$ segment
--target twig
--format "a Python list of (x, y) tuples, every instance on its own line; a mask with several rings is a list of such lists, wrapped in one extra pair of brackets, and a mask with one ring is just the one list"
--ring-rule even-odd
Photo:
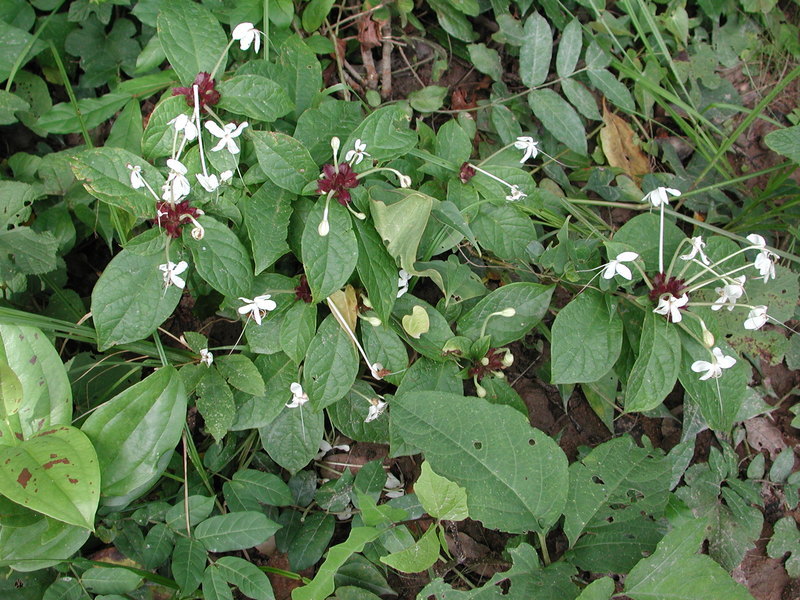
[(391, 62), (391, 55), (393, 44), (391, 37), (391, 23), (388, 19), (381, 27), (381, 36), (383, 40), (381, 67), (381, 97), (385, 99), (391, 97), (392, 93)]

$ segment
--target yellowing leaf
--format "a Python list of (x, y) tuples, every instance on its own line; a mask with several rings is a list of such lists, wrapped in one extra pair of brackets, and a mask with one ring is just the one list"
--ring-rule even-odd
[(419, 339), (421, 335), (429, 331), (430, 325), (430, 321), (427, 313), (421, 305), (415, 305), (412, 310), (411, 314), (402, 317), (402, 325), (405, 331), (414, 339)]
[[(351, 285), (347, 285), (343, 290), (339, 290), (333, 293), (329, 297), (329, 301), (333, 303), (339, 311), (333, 313), (335, 318), (345, 329), (349, 328), (349, 332), (355, 332), (357, 319), (358, 302), (355, 290)], [(342, 323), (342, 318), (347, 326), (346, 328)]]
[(603, 151), (610, 165), (621, 169), (632, 178), (637, 181), (643, 175), (650, 172), (650, 167), (648, 158), (641, 150), (635, 140), (634, 132), (625, 120), (615, 114), (608, 111), (604, 102), (603, 107), (603, 116), (604, 126), (600, 131), (600, 135)]

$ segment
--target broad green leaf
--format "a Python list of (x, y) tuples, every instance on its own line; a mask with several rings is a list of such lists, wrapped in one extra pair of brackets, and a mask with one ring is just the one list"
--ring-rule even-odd
[[(303, 143), (317, 164), (323, 164), (332, 160), (331, 138), (335, 136), (346, 140), (354, 129), (362, 123), (362, 110), (359, 103), (349, 102), (338, 100), (328, 100), (317, 108), (311, 108), (304, 111), (298, 119), (294, 133), (294, 137)], [(343, 147), (342, 150), (347, 151), (351, 147)], [(367, 151), (371, 153), (369, 146)]]
[(446, 32), (457, 39), (467, 42), (473, 41), (478, 35), (470, 21), (466, 19), (465, 15), (455, 7), (452, 3), (445, 0), (431, 0), (429, 3), (435, 12), (439, 23)]
[(355, 554), (337, 571), (335, 578), (337, 593), (342, 589), (347, 589), (358, 585), (358, 589), (369, 590), (375, 594), (380, 595), (390, 595), (393, 593), (391, 588), (388, 584), (382, 570), (361, 555)]
[(141, 144), (143, 133), (142, 116), (139, 99), (132, 99), (125, 106), (115, 120), (110, 133), (106, 141), (107, 146), (119, 147), (129, 151), (134, 154), (141, 154)]
[(529, 91), (528, 102), (534, 115), (541, 121), (544, 126), (557, 140), (561, 142), (574, 152), (583, 156), (587, 156), (587, 138), (583, 124), (573, 107), (552, 90), (548, 88)]
[(676, 383), (681, 361), (681, 340), (675, 325), (651, 311), (646, 311), (643, 327), (639, 342), (639, 353), (629, 375), (624, 404), (625, 412), (644, 412), (657, 407), (672, 390)]
[(249, 358), (241, 354), (221, 356), (219, 357), (214, 362), (220, 373), (227, 381), (231, 386), (244, 392), (256, 396), (263, 395), (265, 391), (264, 382), (262, 377), (257, 368)]
[(186, 507), (187, 501), (182, 499), (167, 510), (164, 517), (167, 526), (177, 532), (185, 532), (187, 528), (187, 518), (190, 527), (208, 518), (214, 509), (214, 498), (210, 496), (192, 495), (187, 497), (188, 503), (188, 511)]
[(415, 110), (421, 113), (429, 113), (441, 109), (443, 105), (448, 92), (448, 88), (436, 85), (430, 85), (417, 90), (410, 92), (408, 96), (408, 100), (411, 107)]
[(12, 124), (18, 121), (15, 113), (28, 110), (30, 106), (25, 100), (14, 94), (5, 90), (0, 90), (0, 125), (5, 125)]
[(559, 44), (556, 59), (556, 71), (559, 77), (565, 79), (571, 75), (574, 71), (581, 53), (582, 47), (582, 28), (580, 23), (577, 19), (573, 19), (563, 30)]
[(142, 135), (142, 152), (144, 157), (151, 160), (158, 158), (171, 156), (173, 141), (175, 137), (175, 129), (170, 122), (180, 114), (188, 114), (191, 109), (187, 104), (184, 96), (168, 96), (159, 101), (152, 113)]
[(320, 303), (346, 283), (356, 266), (358, 259), (358, 245), (352, 225), (351, 217), (347, 209), (334, 200), (330, 201), (328, 214), (329, 232), (327, 236), (320, 236), (318, 229), (324, 214), (324, 199), (319, 199), (307, 219), (302, 238), (302, 258), (314, 300)]
[(355, 345), (332, 314), (324, 320), (310, 344), (303, 372), (303, 386), (314, 408), (318, 411), (342, 398), (351, 388), (358, 372), (359, 361)]
[(161, 566), (169, 557), (173, 550), (175, 537), (172, 531), (165, 525), (161, 523), (156, 523), (147, 534), (144, 540), (146, 551), (143, 556), (143, 567), (150, 569), (155, 569)]
[(93, 412), (81, 428), (95, 446), (101, 468), (103, 504), (107, 506), (123, 506), (145, 492), (163, 473), (179, 440), (186, 415), (187, 398), (181, 378), (173, 367), (168, 366), (160, 369), (142, 381), (126, 389)]
[(420, 305), (414, 305), (411, 313), (403, 316), (401, 322), (403, 330), (413, 339), (419, 339), (421, 335), (427, 333), (430, 329), (430, 320), (425, 308)]
[(343, 398), (327, 408), (328, 415), (335, 427), (345, 435), (356, 441), (378, 443), (386, 443), (389, 439), (389, 420), (386, 414), (368, 423), (364, 421), (368, 415), (370, 405), (363, 396), (371, 397), (375, 393), (368, 384), (361, 380), (357, 380), (352, 388)]
[(105, 350), (112, 346), (142, 339), (153, 333), (173, 312), (181, 297), (181, 290), (172, 284), (165, 288), (163, 273), (158, 267), (167, 260), (163, 254), (142, 255), (123, 249), (110, 262), (96, 284), (92, 293), (92, 314), (98, 338), (98, 349)]
[(777, 153), (785, 156), (796, 163), (800, 163), (800, 124), (794, 126), (769, 132), (764, 138), (764, 143), (771, 149)]
[(602, 117), (597, 108), (597, 102), (592, 94), (583, 84), (572, 78), (562, 80), (561, 84), (564, 95), (580, 114), (586, 118), (592, 120), (601, 121)]
[[(627, 246), (638, 252), (645, 263), (645, 270), (649, 272), (656, 272), (659, 266), (658, 259), (660, 218), (657, 212), (653, 212), (635, 216), (622, 226), (614, 236), (614, 241)], [(664, 224), (664, 256), (666, 261), (674, 255), (682, 240), (686, 237), (680, 229), (667, 220)]]
[(785, 567), (789, 577), (796, 579), (800, 576), (800, 534), (796, 523), (793, 518), (789, 516), (785, 516), (777, 521), (774, 526), (774, 532), (772, 537), (767, 545), (767, 553), (769, 557), (780, 559), (788, 553), (790, 554), (785, 563)]
[(195, 538), (179, 537), (177, 541), (173, 552), (171, 566), (173, 577), (184, 595), (190, 595), (198, 588), (201, 582), (207, 559), (207, 553), (203, 544)]
[(440, 520), (460, 521), (466, 519), (469, 515), (467, 507), (467, 496), (464, 488), (442, 476), (436, 475), (427, 461), (422, 464), (420, 476), (414, 486), (414, 490), (417, 495), (422, 506), (430, 516)]
[(84, 187), (91, 195), (112, 206), (120, 207), (138, 218), (151, 218), (155, 216), (154, 199), (144, 188), (135, 191), (131, 186), (130, 177), (131, 172), (126, 165), (140, 166), (142, 176), (153, 189), (159, 189), (164, 181), (163, 177), (156, 169), (134, 154), (120, 148), (105, 147), (86, 150), (76, 155), (72, 161), (72, 169), (77, 179), (82, 181)]
[(81, 578), (81, 582), (87, 591), (96, 594), (126, 594), (138, 588), (142, 581), (142, 577), (136, 573), (124, 568), (93, 567), (84, 572)]
[(280, 132), (249, 131), (248, 135), (253, 140), (259, 165), (266, 175), (274, 184), (295, 194), (301, 194), (306, 185), (319, 177), (319, 169), (302, 143), (292, 137)]
[[(49, 232), (37, 232), (28, 227), (18, 227), (11, 230), (0, 230), (0, 260), (4, 262), (19, 275), (34, 275), (48, 273), (52, 271), (57, 267), (56, 256), (58, 252), (58, 240)], [(7, 275), (3, 274), (3, 279), (10, 279)], [(4, 260), (7, 255), (10, 261)]]
[[(18, 378), (5, 361), (0, 362), (0, 414), (7, 419), (12, 415), (16, 415), (22, 406), (23, 396), (23, 391), (22, 386)], [(0, 440), (0, 445), (11, 445), (14, 443), (9, 440)]]
[(20, 56), (30, 47), (25, 57), (18, 66), (22, 68), (28, 61), (48, 46), (41, 40), (35, 39), (32, 35), (20, 28), (10, 25), (3, 18), (0, 22), (0, 81), (4, 81), (10, 76), (11, 72)]
[(184, 228), (183, 243), (191, 251), (196, 272), (216, 290), (229, 297), (235, 297), (248, 295), (253, 284), (253, 267), (246, 249), (234, 232), (229, 228), (211, 217), (203, 216), (197, 219), (206, 232), (202, 240), (197, 240), (192, 237), (188, 228)]
[(212, 72), (220, 56), (227, 51), (227, 38), (217, 19), (202, 5), (186, 0), (175, 0), (161, 7), (157, 20), (157, 33), (163, 49), (170, 63), (175, 70), (181, 83), (189, 86), (199, 72)]
[[(475, 340), (486, 335), (491, 336), (490, 346), (495, 347), (502, 346), (524, 337), (539, 321), (546, 314), (554, 288), (534, 283), (516, 282), (498, 288), (483, 298), (467, 313), (458, 320), (458, 333)], [(513, 309), (511, 316), (496, 314), (509, 309)]]
[(611, 72), (605, 69), (588, 70), (589, 80), (609, 101), (626, 111), (631, 112), (635, 111), (635, 103), (631, 94), (627, 86), (616, 78)]
[(338, 580), (337, 578), (336, 595), (337, 600), (380, 600), (380, 597), (374, 593), (356, 585), (350, 586), (342, 586), (338, 584)]
[(330, 548), (326, 559), (317, 572), (314, 578), (309, 584), (292, 591), (292, 600), (315, 600), (328, 597), (334, 590), (334, 576), (338, 570), (352, 554), (363, 551), (366, 544), (378, 538), (383, 531), (370, 527), (353, 527), (350, 531), (347, 540)]
[[(324, 415), (322, 411), (312, 413), (307, 404), (296, 408), (290, 408), (284, 407), (281, 413), (268, 425), (259, 429), (262, 446), (272, 459), (279, 465), (292, 473), (296, 473), (310, 462), (317, 453), (324, 433)], [(291, 394), (287, 389), (286, 401), (291, 400)]]
[(32, 205), (41, 194), (31, 185), (17, 181), (0, 181), (0, 225), (4, 230), (18, 227), (23, 225), (30, 218), (32, 210)]
[(398, 269), (395, 261), (388, 252), (374, 226), (356, 219), (354, 223), (358, 245), (358, 260), (356, 266), (359, 276), (366, 289), (371, 303), (380, 319), (386, 323), (389, 319), (396, 299), (398, 279)]
[(0, 566), (9, 566), (15, 570), (25, 572), (48, 568), (67, 559), (82, 547), (90, 535), (90, 530), (65, 523), (31, 511), (0, 496), (0, 505), (2, 509), (0, 520)]
[(217, 88), (220, 93), (219, 108), (241, 116), (260, 121), (273, 122), (291, 112), (294, 108), (293, 104), (285, 90), (275, 82), (258, 74), (235, 76), (220, 83)]
[(274, 600), (274, 596), (270, 582), (265, 573), (259, 569), (256, 565), (241, 558), (233, 556), (224, 556), (215, 561), (215, 565), (222, 577), (229, 583), (236, 586), (242, 594), (255, 600)]
[(203, 574), (202, 583), (203, 598), (206, 600), (233, 600), (233, 594), (222, 574), (215, 564), (207, 566)]
[(306, 6), (303, 11), (301, 20), (303, 28), (306, 32), (311, 33), (319, 29), (333, 6), (335, 0), (311, 0)]
[(256, 358), (255, 363), (265, 383), (265, 392), (263, 396), (247, 396), (242, 399), (243, 394), (237, 393), (235, 397), (237, 408), (236, 419), (229, 429), (236, 430), (249, 429), (262, 427), (272, 422), (283, 409), (285, 403), (291, 399), (290, 384), (298, 379), (298, 365), (300, 361), (295, 362), (282, 353), (278, 352), (270, 355), (261, 355)]
[[(435, 360), (444, 360), (443, 347), (453, 335), (447, 320), (436, 308), (406, 292), (402, 297), (397, 299), (393, 314), (393, 324), (397, 333), (415, 350), (426, 356)], [(398, 319), (402, 324), (404, 318), (412, 316), (416, 307), (423, 308), (427, 316), (428, 325), (427, 330), (415, 338), (408, 334), (401, 325), (396, 324)]]
[(400, 382), (408, 366), (408, 355), (406, 347), (399, 336), (386, 324), (375, 326), (370, 325), (362, 321), (361, 337), (365, 351), (372, 361), (379, 363), (392, 374), (382, 376), (387, 381), (396, 385)]
[[(50, 341), (39, 329), (4, 323), (0, 323), (0, 363), (4, 362), (13, 373), (21, 387), (22, 404), (4, 402), (0, 418), (6, 418), (11, 414), (16, 414), (19, 420), (20, 433), (27, 439), (53, 426), (70, 423), (72, 418), (72, 393), (66, 371), (56, 350)], [(14, 444), (16, 440), (0, 439), (0, 446)], [(12, 385), (4, 381), (2, 386)], [(0, 433), (5, 428), (0, 425)]]
[(197, 385), (196, 392), (197, 397), (196, 406), (204, 421), (207, 430), (212, 436), (216, 442), (220, 442), (227, 432), (234, 421), (236, 409), (234, 402), (232, 391), (216, 367), (208, 368)]
[(596, 381), (608, 372), (616, 362), (622, 347), (623, 324), (617, 312), (609, 307), (603, 295), (592, 290), (587, 290), (576, 297), (559, 312), (552, 326), (552, 356), (551, 373), (552, 383), (572, 383)]
[(564, 454), (551, 438), (530, 426), (526, 418), (511, 407), (492, 405), (484, 400), (439, 392), (411, 392), (396, 396), (392, 402), (391, 427), (397, 429), (404, 440), (419, 448), (437, 472), (466, 489), (469, 514), (487, 527), (512, 532), (536, 531), (544, 533), (552, 527), (561, 515), (567, 498), (568, 484), (567, 460)]
[(317, 309), (315, 304), (298, 301), (287, 312), (281, 326), (280, 337), (281, 349), (296, 363), (301, 363), (316, 332), (317, 320)]
[(388, 161), (403, 156), (417, 144), (417, 132), (410, 128), (410, 120), (406, 112), (398, 106), (390, 105), (376, 110), (367, 116), (349, 137), (343, 148), (352, 148), (356, 139), (361, 139), (367, 143), (369, 152), (374, 160), (381, 161)]
[(100, 472), (96, 453), (89, 439), (79, 430), (67, 425), (59, 425), (22, 441), (16, 446), (0, 446), (0, 461), (3, 465), (0, 475), (0, 493), (16, 503), (63, 522), (93, 530), (95, 513), (98, 505), (100, 488)]
[(504, 72), (501, 63), (499, 53), (494, 48), (489, 48), (484, 44), (468, 44), (467, 48), (469, 52), (470, 61), (475, 67), (480, 72), (490, 76), (495, 81), (501, 81)]
[(299, 571), (315, 565), (326, 551), (334, 532), (336, 519), (332, 515), (319, 512), (314, 514), (310, 514), (303, 518), (302, 514), (297, 511), (287, 511), (282, 514), (280, 520), (283, 527), (276, 535), (276, 541), (279, 549), (288, 555), (290, 567), (295, 571)]
[(277, 531), (280, 526), (267, 518), (263, 513), (251, 511), (244, 511), (210, 517), (196, 526), (194, 532), (195, 539), (201, 542), (209, 552), (227, 552), (249, 548), (263, 542)]
[[(124, 93), (110, 93), (98, 98), (85, 98), (77, 101), (77, 106), (83, 120), (83, 124), (87, 130), (95, 128), (111, 118), (126, 104), (131, 100), (131, 95)], [(35, 124), (37, 128), (41, 128), (50, 134), (58, 134), (79, 133), (81, 129), (81, 121), (75, 111), (74, 105), (70, 102), (63, 102), (55, 105), (39, 117)]]
[(78, 579), (71, 577), (59, 577), (48, 587), (43, 596), (41, 596), (41, 600), (88, 600), (91, 598), (81, 585)]
[(547, 21), (537, 12), (533, 12), (525, 22), (523, 43), (520, 49), (519, 73), (523, 83), (530, 88), (534, 88), (544, 83), (548, 75), (552, 54), (553, 42), (552, 31)]
[(695, 519), (684, 523), (667, 534), (650, 557), (643, 559), (631, 570), (626, 579), (624, 593), (635, 600), (661, 600), (666, 597), (677, 600), (704, 600), (717, 597), (732, 600), (752, 600), (752, 597), (742, 585), (734, 582), (721, 566), (705, 555), (697, 553), (708, 531), (708, 525), (704, 519)]
[[(308, 109), (312, 106), (315, 97), (323, 87), (322, 70), (320, 63), (315, 54), (299, 35), (292, 35), (284, 42), (274, 63), (270, 63), (268, 67), (269, 77), (285, 89), (294, 102), (295, 109), (294, 115), (296, 120)], [(287, 2), (284, 10), (290, 20), (294, 13), (291, 2)], [(273, 6), (270, 10), (270, 19), (276, 11), (272, 11)]]
[(403, 550), (384, 556), (380, 557), (381, 562), (388, 565), (397, 570), (406, 573), (415, 573), (426, 570), (434, 564), (439, 557), (439, 550), (440, 546), (435, 526), (431, 526), (416, 542), (415, 544)]
[(615, 590), (615, 584), (614, 580), (607, 576), (605, 576), (590, 583), (581, 593), (576, 600), (610, 600)]
[(268, 182), (263, 185), (249, 198), (239, 203), (252, 248), (252, 256), (255, 263), (255, 274), (257, 275), (272, 265), (290, 250), (287, 241), (289, 222), (292, 210), (291, 202), (292, 196), (284, 190)]
[(286, 483), (276, 475), (250, 469), (243, 469), (234, 474), (233, 479), (229, 482), (231, 486), (239, 489), (242, 493), (250, 495), (257, 499), (259, 503), (271, 506), (287, 506), (293, 504), (291, 493)]
[[(480, 206), (476, 215), (470, 220), (470, 228), (482, 247), (503, 260), (527, 263), (529, 256), (525, 249), (529, 243), (537, 237), (535, 226), (528, 215), (523, 214), (514, 206), (505, 204), (500, 206), (488, 205)], [(504, 197), (504, 192), (494, 197), (499, 199)]]

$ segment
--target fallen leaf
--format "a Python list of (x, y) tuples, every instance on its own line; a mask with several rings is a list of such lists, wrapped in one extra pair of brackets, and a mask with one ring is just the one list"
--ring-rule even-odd
[(650, 172), (649, 160), (639, 147), (635, 139), (634, 132), (625, 120), (608, 110), (603, 101), (603, 115), (604, 127), (599, 131), (603, 150), (610, 166), (622, 169), (628, 175), (637, 182), (644, 175)]

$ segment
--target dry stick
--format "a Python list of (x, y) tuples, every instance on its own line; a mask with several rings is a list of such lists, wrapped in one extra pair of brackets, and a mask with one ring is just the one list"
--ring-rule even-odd
[(361, 52), (362, 60), (366, 73), (366, 81), (365, 81), (367, 89), (374, 90), (377, 88), (378, 80), (378, 74), (375, 65), (372, 53), (372, 49), (367, 47), (363, 42), (361, 45)]
[(393, 44), (391, 37), (391, 21), (387, 20), (381, 27), (381, 36), (383, 40), (381, 67), (381, 96), (383, 99), (390, 98), (392, 94), (391, 61), (391, 55)]
[(421, 79), (417, 73), (415, 67), (411, 64), (404, 51), (402, 47), (398, 47), (398, 49), (404, 62), (405, 62), (408, 68), (417, 81), (425, 88), (425, 83)]

